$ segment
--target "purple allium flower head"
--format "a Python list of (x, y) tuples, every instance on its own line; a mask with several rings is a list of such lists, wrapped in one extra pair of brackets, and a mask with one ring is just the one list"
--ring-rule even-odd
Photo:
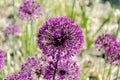
[(38, 37), (37, 35), (38, 39), (38, 45), (41, 50), (42, 48), (42, 50), (45, 55), (52, 56), (56, 55), (60, 57), (61, 58), (65, 57), (69, 57), (73, 56), (78, 53), (80, 49), (83, 45), (84, 39), (83, 33), (79, 26), (76, 24), (75, 24), (73, 19), (70, 19), (66, 17), (57, 17), (55, 18), (51, 18), (47, 20), (44, 24), (39, 30)]
[(56, 62), (55, 64), (53, 60), (53, 62), (49, 62), (49, 65), (47, 67), (45, 77), (44, 75), (45, 80), (53, 80), (53, 77), (54, 76), (56, 77), (54, 79), (57, 80), (78, 80), (79, 74), (80, 73), (79, 68), (76, 63), (76, 62), (70, 59), (68, 60), (69, 59), (64, 60), (66, 59), (63, 60), (63, 59), (59, 61), (58, 60), (57, 66), (55, 66)]
[(118, 42), (116, 42), (116, 43), (110, 46), (108, 46), (110, 47), (106, 49), (105, 52), (106, 57), (110, 64), (117, 65), (120, 63), (120, 43)]
[(34, 0), (27, 0), (25, 1), (21, 4), (19, 8), (18, 17), (22, 20), (31, 20), (29, 21), (36, 19), (34, 18), (38, 18), (42, 16), (42, 9), (39, 3), (38, 3)]
[(95, 45), (98, 49), (99, 51), (103, 50), (105, 52), (105, 56), (106, 58), (109, 62), (111, 64), (117, 65), (120, 61), (120, 43), (116, 41), (116, 38), (110, 34), (105, 34), (100, 36), (99, 36), (96, 41), (95, 44)]
[(48, 61), (48, 59), (51, 59), (49, 58), (44, 55), (40, 58), (40, 56), (39, 58), (37, 53), (35, 56), (36, 57), (31, 57), (27, 58), (26, 62), (23, 64), (22, 65), (21, 70), (24, 71), (28, 71), (33, 73), (33, 75), (35, 75), (37, 77), (42, 77), (44, 75), (45, 71)]
[(4, 61), (4, 55), (2, 50), (0, 50), (0, 69), (4, 68), (3, 67)]
[(114, 45), (116, 42), (116, 38), (110, 34), (102, 34), (104, 35), (100, 35), (95, 42), (95, 45), (96, 47), (99, 51), (104, 50), (104, 51), (112, 45)]
[(5, 80), (35, 80), (32, 76), (31, 72), (23, 71), (19, 72), (18, 72), (12, 75), (8, 76), (7, 77)]
[(16, 24), (10, 23), (12, 24), (10, 24), (6, 27), (4, 31), (6, 35), (12, 35), (19, 34), (21, 31), (20, 27)]

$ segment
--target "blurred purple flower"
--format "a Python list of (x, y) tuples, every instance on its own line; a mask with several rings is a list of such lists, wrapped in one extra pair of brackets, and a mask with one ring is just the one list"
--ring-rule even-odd
[(0, 50), (0, 69), (4, 68), (3, 67), (4, 61), (4, 55), (2, 50)]
[(36, 19), (34, 18), (38, 18), (42, 16), (42, 9), (39, 3), (38, 3), (34, 0), (27, 0), (25, 1), (21, 4), (19, 8), (18, 17), (22, 20), (31, 20), (29, 21)]
[(64, 58), (73, 56), (79, 52), (80, 48), (82, 48), (84, 40), (83, 32), (82, 31), (78, 25), (74, 23), (74, 20), (72, 19), (70, 19), (66, 17), (57, 17), (55, 18), (51, 18), (47, 20), (44, 24), (39, 30), (38, 37), (37, 35), (38, 39), (38, 44), (40, 49), (42, 49), (43, 53), (46, 55), (51, 56), (55, 56), (56, 54), (56, 56), (61, 58), (66, 57)]
[(5, 27), (4, 31), (6, 35), (15, 35), (20, 33), (21, 31), (20, 27), (16, 24), (10, 23), (12, 24), (10, 24), (6, 27)]
[(5, 80), (37, 80), (33, 78), (31, 72), (23, 71), (20, 72), (16, 73), (12, 75), (8, 76), (7, 77)]
[[(45, 80), (78, 80), (79, 74), (80, 73), (79, 68), (76, 63), (76, 62), (70, 59), (68, 60), (69, 59), (63, 60), (58, 61), (57, 66), (54, 66), (57, 64), (53, 62), (55, 61), (51, 62), (49, 62), (49, 66), (48, 64), (46, 71), (45, 76), (44, 75)], [(52, 78), (55, 77), (54, 79)]]
[(120, 43), (116, 41), (116, 38), (110, 34), (106, 34), (99, 36), (96, 41), (95, 44), (96, 48), (100, 51), (103, 50), (105, 52), (105, 56), (107, 60), (108, 60), (110, 64), (113, 64), (118, 65), (118, 64), (120, 61)]
[(48, 58), (49, 60), (51, 59), (45, 56), (45, 55), (40, 58), (39, 59), (38, 54), (36, 54), (35, 57), (31, 57), (27, 58), (26, 62), (23, 64), (22, 65), (21, 70), (24, 71), (28, 71), (34, 73), (32, 74), (37, 76), (35, 77), (43, 77), (43, 76), (45, 72), (46, 67), (48, 62)]
[(107, 59), (110, 63), (111, 64), (118, 65), (120, 62), (120, 43), (118, 42), (117, 41), (114, 45), (108, 46), (110, 47), (105, 50), (105, 54)]
[(110, 46), (115, 44), (117, 42), (115, 37), (110, 34), (102, 34), (104, 35), (100, 35), (95, 42), (95, 45), (96, 47), (99, 51), (104, 50), (104, 51), (110, 47)]

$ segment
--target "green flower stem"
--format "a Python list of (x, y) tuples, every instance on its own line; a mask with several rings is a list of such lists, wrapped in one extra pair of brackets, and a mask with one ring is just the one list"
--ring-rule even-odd
[(31, 29), (31, 35), (30, 39), (31, 37), (30, 48), (30, 55), (32, 55), (35, 47), (34, 44), (35, 46), (34, 37), (34, 30), (33, 25), (33, 21), (31, 21), (31, 27), (30, 25)]
[(14, 16), (13, 20), (14, 24), (16, 21), (16, 17), (15, 19), (16, 15), (15, 6), (15, 0), (13, 0), (13, 12)]
[(9, 58), (10, 54), (7, 53), (7, 63), (8, 75), (10, 72), (10, 59)]
[(13, 52), (14, 50), (13, 54), (14, 64), (14, 70), (16, 70), (15, 68), (16, 64), (15, 66), (16, 62), (16, 48), (15, 50), (16, 42), (16, 37), (17, 36), (13, 35)]
[(98, 31), (97, 29), (93, 36), (93, 38), (97, 35), (104, 26), (106, 24), (110, 21), (111, 17), (111, 13), (102, 23), (98, 29)]
[(118, 79), (119, 75), (119, 73), (120, 65), (119, 63), (117, 71), (116, 80), (120, 80)]
[[(14, 46), (13, 44), (13, 49), (14, 53), (13, 51), (14, 63), (14, 71), (15, 69), (16, 58), (15, 54), (16, 56), (16, 49), (15, 48), (16, 44), (15, 46), (16, 42), (16, 38), (13, 34), (13, 42)], [(15, 0), (13, 0), (13, 16), (14, 14), (13, 23), (17, 22), (16, 21), (16, 17), (15, 19), (16, 16), (15, 7)]]
[(73, 14), (75, 5), (75, 0), (73, 0), (72, 8), (71, 13), (71, 18), (73, 18)]
[(4, 80), (4, 75), (5, 77), (4, 72), (4, 68), (3, 70), (2, 68), (1, 73), (0, 79), (3, 79)]
[(108, 80), (110, 80), (111, 74), (110, 76), (111, 73), (112, 65), (110, 65), (108, 74), (107, 78), (108, 76)]
[(25, 42), (26, 52), (25, 55), (26, 53), (25, 57), (29, 56), (28, 55), (28, 39), (27, 41), (28, 37), (28, 26), (26, 26), (26, 30), (25, 33), (26, 33)]
[(118, 24), (117, 33), (116, 31), (115, 37), (119, 37), (118, 36), (120, 29), (120, 17), (119, 17), (117, 22)]
[[(26, 32), (23, 32), (23, 35), (20, 37), (22, 41), (22, 46), (23, 44), (24, 49), (26, 49), (26, 42), (25, 44), (26, 38)], [(23, 47), (22, 49), (21, 47), (21, 51), (24, 59), (26, 57), (26, 50), (24, 50), (25, 52), (22, 52)], [(26, 29), (26, 25), (25, 27), (23, 22), (22, 21), (21, 26), (22, 28), (20, 29), (25, 30)]]

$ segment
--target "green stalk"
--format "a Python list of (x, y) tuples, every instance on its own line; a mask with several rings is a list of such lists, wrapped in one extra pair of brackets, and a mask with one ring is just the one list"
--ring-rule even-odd
[(14, 60), (14, 70), (15, 70), (16, 58), (15, 54), (16, 55), (15, 45), (16, 47), (16, 37), (17, 36), (13, 35), (13, 40), (14, 44), (13, 49), (14, 47), (13, 51), (14, 50), (13, 56)]
[[(21, 36), (22, 44), (24, 46), (24, 49), (26, 49), (26, 44), (25, 41), (26, 41), (26, 38), (25, 37), (26, 37), (26, 33), (24, 32), (23, 35)], [(20, 29), (25, 30), (26, 26), (24, 26), (23, 22), (21, 23), (22, 24), (21, 26), (22, 28)], [(26, 50), (25, 53), (24, 52), (22, 54), (24, 59), (26, 57)], [(22, 48), (21, 49), (22, 50)], [(23, 26), (24, 26), (24, 27)], [(21, 52), (22, 52), (22, 51)]]
[[(14, 63), (14, 71), (15, 69), (16, 58), (15, 54), (16, 55), (15, 45), (16, 47), (15, 43), (16, 45), (16, 38), (14, 34), (13, 36), (13, 42), (14, 46), (13, 44), (13, 49), (14, 53), (13, 51)], [(13, 15), (14, 13), (13, 23), (17, 22), (16, 21), (15, 16), (16, 16), (15, 7), (15, 0), (13, 0)]]
[(117, 22), (118, 24), (117, 33), (116, 31), (115, 37), (119, 37), (118, 36), (120, 29), (120, 17), (119, 17)]
[(9, 55), (11, 54), (7, 54), (7, 63), (8, 75), (10, 72), (10, 64)]
[(26, 29), (25, 34), (26, 32), (25, 43), (26, 50), (25, 57), (29, 56), (28, 55), (28, 39), (27, 41), (28, 35), (28, 26), (26, 26)]
[(108, 80), (110, 80), (111, 74), (110, 76), (111, 73), (112, 65), (110, 65), (108, 74), (107, 78), (108, 76)]
[(13, 11), (14, 17), (13, 22), (15, 23), (16, 22), (15, 15), (16, 17), (15, 6), (15, 0), (13, 0)]
[(94, 33), (93, 38), (97, 35), (98, 32), (103, 28), (105, 24), (109, 22), (111, 17), (111, 13), (102, 23), (98, 29), (97, 31), (96, 29), (95, 35)]
[(75, 5), (75, 0), (73, 0), (72, 8), (71, 13), (71, 18), (73, 18), (73, 14)]
[(2, 68), (1, 73), (0, 79), (3, 79), (4, 80), (4, 68), (3, 70)]
[(119, 75), (119, 71), (120, 65), (119, 63), (117, 71), (116, 80), (120, 80), (118, 79)]
[(79, 6), (82, 12), (82, 17), (81, 15), (82, 19), (82, 23), (81, 26), (84, 30), (85, 28), (85, 38), (86, 42), (87, 50), (89, 49), (93, 42), (93, 41), (89, 39), (89, 32), (87, 26), (88, 20), (88, 16), (86, 15), (85, 8), (79, 4)]
[(34, 38), (34, 30), (33, 25), (33, 21), (31, 21), (31, 36), (30, 49), (30, 54), (31, 56), (33, 54), (34, 46), (35, 48), (34, 43), (35, 45)]

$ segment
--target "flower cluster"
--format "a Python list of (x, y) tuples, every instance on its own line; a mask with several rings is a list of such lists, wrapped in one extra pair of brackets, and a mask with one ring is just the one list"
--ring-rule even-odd
[(43, 77), (45, 72), (46, 66), (48, 65), (48, 61), (52, 60), (48, 57), (44, 55), (42, 57), (38, 57), (38, 54), (36, 54), (35, 57), (28, 57), (25, 63), (23, 65), (22, 63), (21, 70), (24, 71), (28, 71), (32, 73), (34, 74), (32, 75), (34, 75), (39, 78), (39, 77)]
[(35, 57), (28, 57), (25, 63), (23, 63), (21, 67), (21, 71), (13, 74), (6, 77), (6, 80), (35, 80), (39, 78), (43, 78), (45, 80), (78, 80), (79, 75), (80, 71), (79, 73), (79, 68), (76, 63), (76, 62), (70, 59), (63, 59), (58, 61), (56, 65), (56, 61), (50, 57), (48, 57), (44, 55), (42, 57), (38, 57), (38, 54), (36, 54)]
[(18, 16), (21, 20), (31, 20), (29, 21), (36, 19), (34, 18), (38, 18), (41, 17), (42, 13), (42, 9), (40, 5), (40, 4), (33, 0), (26, 0), (20, 5), (19, 9)]
[(47, 60), (49, 59), (50, 61), (50, 58), (48, 58), (45, 56), (40, 57), (42, 58), (38, 57), (38, 54), (35, 54), (35, 57), (29, 57), (27, 58), (25, 63), (23, 63), (21, 67), (21, 71), (9, 76), (7, 76), (6, 80), (36, 80), (36, 78), (42, 77), (44, 75), (46, 66), (47, 64)]
[(33, 57), (29, 57), (27, 58), (25, 63), (23, 63), (21, 67), (21, 71), (7, 77), (6, 80), (33, 80), (41, 78), (45, 80), (78, 80), (79, 75), (80, 71), (79, 72), (79, 67), (76, 62), (72, 60), (72, 56), (73, 56), (79, 52), (80, 48), (82, 48), (83, 44), (83, 35), (82, 31), (78, 25), (74, 23), (74, 20), (66, 17), (58, 17), (54, 18), (48, 19), (42, 27), (40, 27), (39, 32), (37, 37), (38, 39), (38, 44), (40, 49), (42, 49), (43, 53), (42, 57), (38, 57), (40, 56), (37, 54)]
[(96, 48), (100, 51), (103, 50), (105, 53), (106, 57), (111, 64), (113, 64), (117, 65), (119, 63), (120, 59), (120, 43), (116, 41), (116, 38), (110, 34), (102, 34), (104, 35), (100, 35), (97, 39), (95, 43)]
[(21, 31), (20, 27), (16, 24), (11, 23), (11, 25), (10, 23), (7, 27), (6, 26), (4, 31), (6, 35), (15, 35), (20, 33)]
[(3, 67), (4, 61), (4, 55), (1, 49), (0, 51), (0, 69), (4, 68)]

